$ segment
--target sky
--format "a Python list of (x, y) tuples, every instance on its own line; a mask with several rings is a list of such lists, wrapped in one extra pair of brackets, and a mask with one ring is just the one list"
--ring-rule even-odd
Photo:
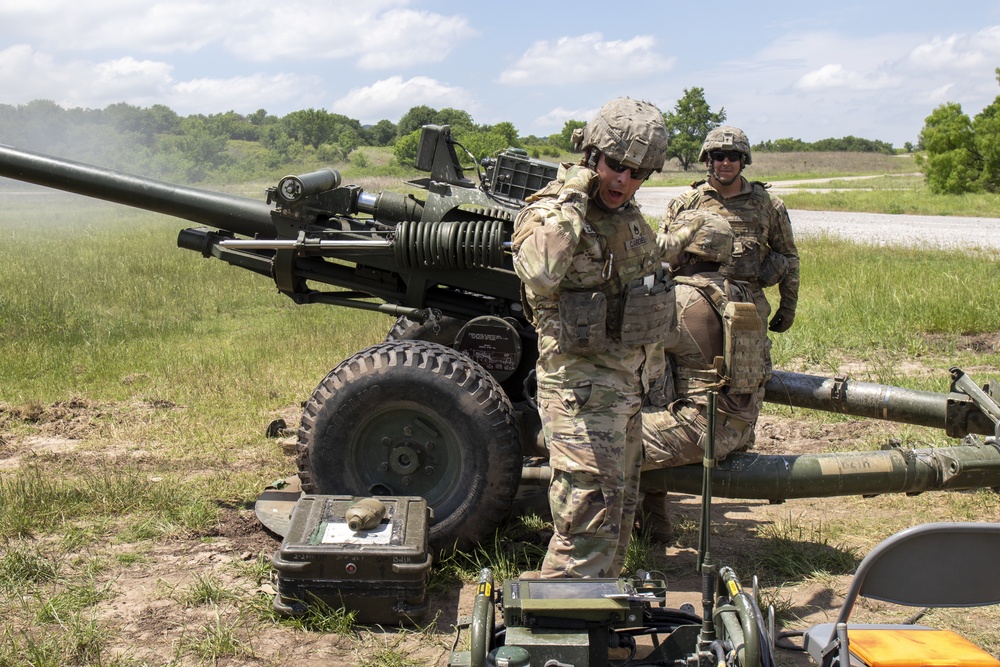
[(522, 136), (558, 133), (567, 120), (589, 120), (606, 100), (624, 96), (648, 100), (669, 112), (688, 88), (701, 87), (712, 110), (725, 109), (728, 123), (743, 128), (752, 142), (791, 137), (809, 141), (851, 135), (902, 145), (916, 140), (927, 116), (941, 103), (956, 102), (972, 117), (1000, 95), (996, 69), (1000, 64), (1000, 1), (879, 0), (812, 3), (803, 1), (713, 2), (504, 2), (409, 0), (100, 0), (0, 0), (0, 104), (19, 105), (42, 98), (68, 108), (100, 109), (119, 102), (145, 107), (163, 103), (182, 115), (264, 110), (278, 116), (306, 108), (325, 109), (371, 124), (385, 118), (395, 123), (413, 105), (466, 110), (479, 125), (511, 121)]

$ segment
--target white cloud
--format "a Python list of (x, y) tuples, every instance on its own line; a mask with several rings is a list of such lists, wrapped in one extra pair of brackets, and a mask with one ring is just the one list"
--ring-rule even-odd
[(141, 61), (129, 57), (97, 63), (78, 60), (66, 62), (57, 61), (52, 55), (37, 52), (27, 45), (19, 45), (0, 51), (0, 90), (16, 90), (23, 101), (42, 98), (51, 99), (65, 107), (93, 107), (128, 99), (154, 99), (170, 87), (172, 67), (165, 63), (146, 60)]
[(956, 34), (945, 37), (936, 36), (930, 40), (915, 47), (908, 55), (908, 64), (918, 69), (941, 70), (975, 70), (995, 63), (1000, 57), (1000, 26), (992, 26), (973, 34)]
[(129, 56), (123, 58), (99, 63), (93, 66), (98, 82), (107, 82), (117, 84), (122, 81), (135, 80), (142, 80), (162, 82), (170, 82), (172, 66), (167, 63), (147, 60), (137, 60)]
[(373, 122), (385, 118), (399, 118), (413, 106), (426, 105), (437, 109), (450, 107), (464, 110), (472, 114), (477, 107), (476, 101), (470, 93), (463, 88), (451, 86), (423, 75), (404, 80), (401, 76), (394, 76), (376, 82), (369, 86), (352, 89), (343, 97), (335, 101), (332, 106), (333, 111), (366, 122)]
[(58, 2), (49, 1), (23, 3), (26, 7), (2, 6), (0, 12), (5, 28), (33, 42), (40, 48), (53, 52), (107, 49), (133, 49), (149, 53), (195, 52), (225, 34), (227, 12), (238, 14), (236, 3), (222, 2), (218, 4), (199, 3), (192, 0), (177, 0), (171, 3), (137, 2), (133, 0), (110, 0), (100, 3)]
[(534, 119), (533, 123), (542, 127), (555, 127), (561, 130), (567, 121), (572, 120), (578, 120), (589, 121), (595, 116), (600, 108), (587, 108), (567, 109), (563, 107), (556, 107), (545, 114)]
[(795, 84), (795, 88), (806, 91), (821, 91), (843, 89), (858, 91), (875, 91), (894, 87), (902, 83), (898, 78), (882, 73), (870, 71), (858, 71), (850, 70), (839, 64), (829, 64), (803, 75)]
[(32, 71), (39, 68), (50, 68), (52, 59), (50, 55), (37, 53), (29, 44), (17, 44), (0, 51), (0, 75), (7, 76), (13, 74), (22, 67)]
[(638, 79), (663, 73), (673, 67), (676, 59), (665, 57), (655, 51), (655, 39), (651, 36), (637, 36), (628, 40), (605, 41), (600, 33), (590, 33), (576, 37), (562, 37), (553, 42), (547, 41), (536, 41), (518, 60), (514, 65), (500, 74), (499, 83), (511, 85), (541, 85), (591, 82), (599, 84), (616, 83), (626, 79)]
[(270, 0), (220, 0), (209, 3), (202, 0), (175, 0), (171, 3), (129, 0), (109, 0), (93, 3), (45, 0), (16, 6), (8, 2), (0, 3), (0, 16), (5, 30), (32, 40), (47, 51), (123, 49), (144, 53), (193, 53), (216, 47), (251, 61), (270, 62), (281, 60), (346, 59), (363, 69), (409, 66), (441, 62), (456, 48), (478, 34), (463, 16), (408, 9), (409, 0), (366, 0), (364, 4), (349, 0), (295, 0), (277, 3)]
[(260, 108), (273, 109), (275, 105), (283, 106), (292, 101), (298, 102), (297, 106), (301, 108), (321, 106), (316, 99), (307, 99), (303, 96), (319, 87), (320, 82), (313, 77), (284, 74), (270, 75), (257, 74), (228, 78), (205, 78), (179, 82), (171, 89), (167, 104), (182, 114), (213, 110), (219, 112), (232, 109), (240, 113), (249, 113)]
[(404, 3), (384, 0), (362, 4), (342, 1), (305, 8), (298, 2), (302, 20), (288, 20), (287, 13), (295, 11), (296, 5), (267, 2), (263, 12), (271, 14), (269, 20), (242, 24), (227, 33), (225, 48), (238, 56), (257, 61), (272, 61), (284, 58), (299, 59), (345, 59), (353, 61), (360, 69), (401, 68), (443, 61), (456, 48), (477, 34), (463, 17), (392, 7)]
[(100, 108), (122, 101), (141, 106), (165, 104), (182, 114), (197, 113), (215, 113), (230, 109), (246, 112), (301, 99), (304, 91), (315, 91), (321, 84), (316, 78), (283, 74), (242, 76), (227, 78), (202, 78), (185, 81), (175, 81), (172, 66), (164, 62), (127, 57), (99, 62), (76, 60), (62, 63), (51, 55), (37, 52), (24, 44), (0, 51), (0, 90), (17, 89), (22, 102), (38, 99), (49, 99), (66, 108)]
[(418, 12), (406, 10), (393, 10), (378, 18), (378, 23), (374, 30), (368, 30), (361, 35), (360, 46), (364, 54), (358, 60), (359, 66), (365, 69), (396, 68), (417, 64), (442, 62), (459, 45), (478, 34), (463, 17), (448, 17), (428, 12)]
[(938, 105), (948, 101), (951, 96), (951, 92), (954, 88), (954, 84), (948, 83), (928, 92), (925, 96), (925, 100), (930, 104)]

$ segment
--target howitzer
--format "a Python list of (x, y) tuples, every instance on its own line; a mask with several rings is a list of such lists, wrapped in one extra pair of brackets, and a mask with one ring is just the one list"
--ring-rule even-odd
[[(555, 177), (557, 167), (509, 149), (481, 162), (478, 184), (465, 177), (448, 126), (424, 127), (416, 165), (430, 176), (410, 183), (427, 193), (422, 197), (345, 185), (332, 168), (281, 179), (263, 201), (182, 186), (7, 147), (0, 146), (0, 175), (181, 218), (202, 226), (180, 231), (177, 245), (268, 277), (281, 292), (300, 304), (319, 303), (380, 311), (396, 318), (384, 342), (351, 355), (324, 377), (305, 405), (298, 432), (297, 467), (302, 490), (313, 493), (364, 496), (407, 495), (424, 497), (435, 514), (430, 543), (437, 549), (468, 546), (490, 535), (507, 513), (520, 485), (544, 484), (548, 469), (523, 464), (546, 456), (532, 399), (537, 338), (520, 305), (520, 286), (507, 249), (515, 216), (527, 196)], [(733, 453), (715, 471), (716, 476), (733, 475), (740, 483), (718, 480), (719, 495), (774, 500), (809, 495), (840, 495), (1000, 486), (1000, 452), (996, 444), (996, 383), (983, 390), (961, 375), (946, 395), (792, 373), (776, 372), (767, 388), (767, 400), (790, 405), (939, 427), (955, 438), (974, 433), (993, 437), (985, 443), (909, 453), (899, 451), (871, 452), (864, 458), (806, 455), (794, 459)], [(687, 491), (687, 476), (698, 477), (702, 466), (651, 472), (644, 482)], [(279, 534), (288, 520), (260, 510), (257, 515)], [(849, 475), (855, 469), (881, 469), (881, 475)], [(791, 481), (780, 477), (787, 468), (796, 471)]]

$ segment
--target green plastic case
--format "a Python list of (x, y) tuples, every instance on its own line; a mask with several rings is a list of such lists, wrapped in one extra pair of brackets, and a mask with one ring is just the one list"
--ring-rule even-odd
[(426, 591), (432, 559), (428, 551), (428, 532), (432, 516), (425, 500), (419, 497), (375, 497), (386, 505), (384, 520), (371, 530), (351, 531), (345, 518), (346, 510), (362, 498), (349, 496), (304, 495), (293, 509), (289, 531), (271, 561), (277, 575), (277, 592), (273, 605), (277, 613), (288, 616), (300, 615), (318, 600), (332, 607), (356, 612), (355, 621), (360, 624), (412, 624), (419, 620), (428, 610)]

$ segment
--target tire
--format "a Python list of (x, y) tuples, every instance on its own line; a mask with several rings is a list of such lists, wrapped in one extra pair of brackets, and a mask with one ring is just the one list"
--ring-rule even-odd
[(395, 341), (372, 346), (343, 361), (323, 379), (305, 406), (298, 435), (298, 474), (305, 493), (360, 496), (377, 495), (422, 496), (434, 512), (429, 541), (433, 554), (469, 548), (490, 537), (509, 510), (519, 485), (522, 458), (513, 408), (497, 382), (475, 362), (444, 345), (423, 341)]

